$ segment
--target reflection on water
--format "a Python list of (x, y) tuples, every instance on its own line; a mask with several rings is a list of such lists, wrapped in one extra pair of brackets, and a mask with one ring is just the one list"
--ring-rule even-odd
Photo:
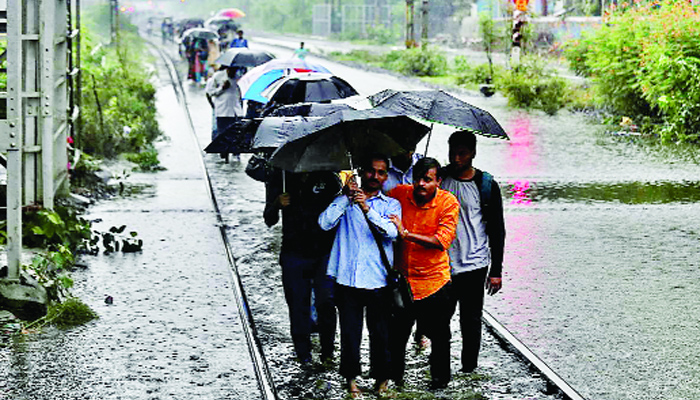
[(528, 205), (534, 202), (567, 202), (571, 203), (612, 202), (626, 204), (657, 204), (680, 203), (694, 203), (700, 201), (700, 182), (620, 182), (616, 183), (600, 182), (579, 183), (565, 182), (531, 182), (527, 180), (510, 180), (503, 189), (503, 193), (511, 206)]
[(606, 135), (579, 116), (562, 114), (554, 117), (493, 111), (509, 133), (512, 141), (498, 141), (479, 138), (476, 166), (492, 173), (501, 186), (507, 227), (503, 291), (486, 300), (486, 306), (515, 334), (587, 398), (611, 400), (639, 400), (653, 398), (676, 400), (700, 398), (700, 387), (688, 383), (700, 380), (698, 362), (697, 323), (700, 319), (700, 292), (696, 286), (682, 284), (700, 279), (698, 255), (700, 248), (700, 167), (697, 161), (697, 148), (675, 148), (671, 150)]

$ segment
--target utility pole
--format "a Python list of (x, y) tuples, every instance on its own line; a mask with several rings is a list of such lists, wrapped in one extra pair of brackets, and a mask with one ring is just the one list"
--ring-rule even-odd
[(406, 48), (412, 48), (416, 45), (415, 41), (414, 30), (414, 0), (406, 0), (406, 23), (405, 42)]
[(422, 10), (421, 20), (422, 24), (421, 41), (421, 45), (423, 49), (426, 49), (428, 45), (428, 35), (429, 17), (428, 19), (429, 11), (428, 7), (429, 3), (429, 0), (422, 0), (422, 7), (421, 12)]
[(523, 41), (523, 36), (522, 31), (527, 21), (527, 10), (528, 0), (515, 0), (516, 8), (513, 13), (512, 40), (511, 55), (510, 57), (511, 65), (515, 65), (519, 64), (522, 51)]

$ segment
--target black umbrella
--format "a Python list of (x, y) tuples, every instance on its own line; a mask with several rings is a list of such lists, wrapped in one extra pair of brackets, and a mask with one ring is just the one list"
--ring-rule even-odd
[(330, 74), (320, 73), (309, 73), (305, 74), (295, 74), (282, 78), (271, 85), (260, 94), (271, 102), (275, 102), (281, 104), (290, 104), (308, 102), (321, 102), (350, 97), (359, 94), (351, 85), (341, 78)]
[(418, 117), (432, 122), (436, 122), (474, 131), (479, 134), (490, 137), (502, 138), (509, 140), (508, 136), (502, 127), (490, 113), (456, 98), (441, 90), (415, 91), (399, 91), (387, 89), (368, 97), (374, 107), (381, 107), (402, 114)]
[(387, 110), (374, 108), (366, 110), (342, 110), (334, 112), (325, 117), (315, 118), (301, 118), (299, 123), (289, 124), (291, 132), (286, 142), (279, 147), (272, 155), (270, 161), (272, 165), (288, 171), (297, 172), (326, 171), (335, 171), (355, 168), (355, 164), (364, 157), (379, 153), (388, 156), (398, 155), (414, 147), (431, 128), (405, 115), (401, 115)]
[(253, 67), (262, 64), (275, 58), (274, 55), (264, 51), (258, 50), (253, 50), (243, 47), (241, 48), (230, 48), (218, 57), (215, 63), (221, 65), (237, 67)]
[(252, 140), (261, 122), (261, 119), (249, 119), (241, 118), (236, 120), (224, 130), (220, 132), (204, 150), (207, 153), (223, 153), (238, 154), (251, 152), (251, 148)]
[(353, 108), (348, 105), (341, 103), (299, 103), (295, 104), (282, 105), (276, 108), (273, 108), (267, 116), (299, 116), (318, 117), (325, 116), (333, 112), (343, 110), (349, 110)]

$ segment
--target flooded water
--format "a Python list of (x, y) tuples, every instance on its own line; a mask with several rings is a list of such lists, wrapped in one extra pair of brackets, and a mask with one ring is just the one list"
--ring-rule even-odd
[[(700, 159), (697, 148), (665, 148), (643, 143), (643, 139), (611, 135), (581, 115), (564, 112), (552, 117), (539, 113), (526, 113), (508, 109), (502, 97), (488, 98), (461, 94), (461, 98), (493, 113), (512, 138), (509, 142), (480, 137), (475, 165), (494, 174), (503, 187), (507, 232), (503, 292), (487, 299), (486, 307), (515, 334), (588, 399), (700, 399), (700, 344), (696, 341), (700, 322), (700, 288), (694, 284), (700, 277), (700, 203)], [(364, 72), (325, 62), (334, 73), (342, 76), (363, 94), (372, 94), (384, 88), (407, 89), (419, 87), (411, 80)], [(254, 219), (249, 233), (238, 239), (246, 243), (238, 248), (242, 264), (263, 252), (271, 263), (278, 246), (276, 229), (266, 232), (259, 219)], [(427, 153), (443, 162), (447, 159), (447, 138), (452, 129), (436, 126)], [(231, 190), (253, 202), (262, 200), (251, 187), (232, 175)], [(229, 205), (233, 221), (245, 226), (240, 204)], [(217, 165), (223, 175), (236, 166)], [(263, 269), (250, 271), (254, 276), (270, 273)], [(426, 143), (420, 143), (417, 151), (423, 151)], [(268, 302), (270, 308), (282, 303)]]
[[(609, 135), (582, 116), (565, 113), (553, 117), (510, 110), (502, 97), (457, 96), (494, 114), (512, 138), (508, 141), (479, 138), (476, 166), (492, 173), (503, 187), (507, 232), (503, 291), (486, 301), (487, 309), (586, 398), (599, 400), (700, 399), (700, 288), (694, 283), (699, 280), (700, 218), (700, 167), (697, 149), (668, 149), (637, 143), (639, 139)], [(1, 393), (12, 393), (7, 386), (21, 384), (28, 398), (73, 398), (79, 392), (86, 398), (168, 398), (171, 393), (190, 399), (195, 387), (207, 387), (212, 398), (249, 398), (256, 389), (244, 357), (244, 343), (229, 344), (223, 353), (219, 341), (226, 335), (227, 323), (237, 318), (230, 304), (218, 304), (219, 313), (208, 315), (189, 314), (183, 326), (182, 315), (160, 314), (155, 332), (143, 332), (136, 323), (146, 316), (138, 307), (116, 311), (103, 304), (103, 286), (128, 294), (146, 269), (129, 256), (113, 256), (99, 272), (88, 272), (94, 284), (81, 292), (104, 319), (89, 336), (83, 327), (67, 333), (49, 331), (38, 341), (19, 341), (0, 355), (6, 379), (0, 380)], [(264, 186), (243, 174), (246, 158), (226, 164), (214, 154), (205, 158), (237, 264), (280, 398), (342, 398), (344, 394), (336, 369), (303, 371), (294, 362), (277, 258), (281, 242), (281, 226), (268, 228), (263, 224)], [(492, 379), (482, 384), (457, 375), (456, 388), (476, 387), (492, 399), (553, 399), (545, 393), (544, 383), (486, 335), (481, 370)], [(413, 89), (421, 87), (413, 80), (357, 70), (311, 57), (351, 83), (363, 96), (386, 88)], [(185, 85), (200, 148), (209, 142), (211, 111), (199, 87)], [(194, 273), (161, 298), (157, 286), (132, 293), (141, 300), (157, 299), (167, 311), (197, 278)], [(427, 154), (445, 162), (449, 128), (435, 126)], [(203, 286), (225, 292), (231, 288), (219, 269)], [(126, 349), (135, 343), (151, 343), (153, 351), (129, 355)], [(148, 218), (167, 227), (169, 204)], [(409, 367), (425, 365), (425, 357), (411, 352)], [(413, 367), (409, 381), (424, 382), (423, 369)], [(216, 221), (193, 212), (193, 221), (206, 225)], [(137, 195), (156, 195), (156, 189), (143, 185)], [(227, 377), (242, 373), (252, 379), (237, 383)], [(86, 348), (104, 352), (102, 358), (88, 358)], [(114, 218), (117, 211), (108, 207), (96, 210)], [(130, 267), (125, 283), (114, 279), (117, 270), (122, 275)], [(190, 294), (192, 305), (210, 301)], [(269, 47), (281, 58), (292, 52)], [(169, 273), (180, 278), (188, 271), (174, 270)], [(165, 260), (156, 261), (161, 268), (172, 265)], [(109, 326), (127, 324), (120, 330), (109, 330)], [(456, 361), (460, 346), (453, 346), (453, 357)], [(132, 226), (144, 218), (134, 214)], [(361, 379), (360, 384), (368, 387), (372, 382)], [(425, 140), (417, 150), (425, 152)], [(186, 349), (194, 342), (199, 349)]]

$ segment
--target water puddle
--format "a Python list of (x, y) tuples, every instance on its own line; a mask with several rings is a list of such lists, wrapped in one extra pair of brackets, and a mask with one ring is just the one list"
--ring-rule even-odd
[(659, 204), (700, 202), (700, 182), (681, 181), (677, 182), (668, 181), (664, 182), (591, 182), (587, 183), (569, 182), (538, 182), (527, 180), (510, 180), (501, 188), (507, 203), (517, 205), (525, 205), (533, 203), (544, 202), (588, 203), (597, 202), (609, 202), (625, 204)]

